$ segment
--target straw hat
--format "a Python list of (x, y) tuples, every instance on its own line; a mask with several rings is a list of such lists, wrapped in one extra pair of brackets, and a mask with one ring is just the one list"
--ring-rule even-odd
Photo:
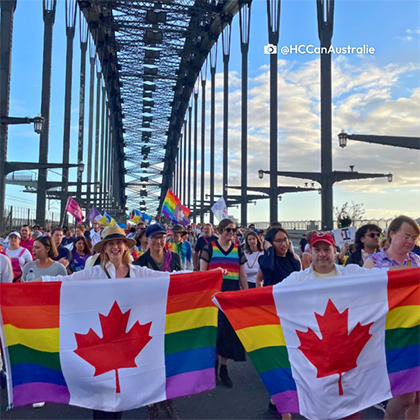
[(120, 240), (122, 239), (126, 241), (128, 248), (132, 248), (136, 243), (135, 239), (127, 238), (124, 231), (121, 227), (117, 226), (110, 226), (105, 228), (101, 235), (102, 237), (101, 241), (94, 246), (94, 250), (99, 253), (103, 252), (104, 243), (114, 240)]

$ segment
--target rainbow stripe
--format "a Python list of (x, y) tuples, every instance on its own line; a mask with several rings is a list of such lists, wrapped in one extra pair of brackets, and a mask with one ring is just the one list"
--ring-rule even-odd
[(212, 248), (212, 256), (211, 260), (209, 264), (209, 270), (219, 267), (221, 267), (227, 270), (228, 274), (224, 276), (224, 280), (234, 280), (239, 281), (239, 272), (240, 266), (239, 262), (238, 245), (234, 244), (232, 251), (227, 255), (224, 254), (217, 245), (216, 242), (211, 242)]
[[(206, 272), (172, 276), (168, 291), (167, 310), (165, 332), (166, 395), (168, 399), (189, 395), (205, 391), (215, 387), (215, 369), (217, 326), (218, 310), (212, 303), (212, 296), (221, 290), (222, 275)], [(176, 282), (171, 280), (174, 277), (181, 280)]]
[[(273, 285), (260, 289), (254, 289), (237, 292), (231, 292), (219, 293), (215, 298), (229, 320), (249, 355), (261, 377), (280, 413), (299, 413), (299, 404), (296, 384), (292, 374), (287, 348), (280, 320), (277, 312), (273, 295)], [(392, 395), (396, 396), (420, 390), (420, 267), (406, 270), (391, 271), (387, 272), (388, 311), (385, 324), (385, 346), (388, 376)]]
[(162, 214), (166, 217), (172, 220), (177, 221), (175, 217), (175, 210), (177, 206), (177, 205), (181, 208), (184, 213), (186, 217), (188, 217), (190, 213), (190, 209), (182, 205), (178, 197), (169, 189), (166, 196), (162, 209)]
[(395, 396), (420, 390), (420, 276), (420, 269), (418, 268), (404, 270), (392, 271), (388, 271), (388, 301), (389, 311), (386, 318), (385, 331), (385, 343), (387, 366), (392, 395)]
[[(2, 324), (2, 337), (6, 358), (6, 366), (11, 375), (9, 391), (9, 405), (17, 407), (40, 402), (48, 402), (69, 404), (71, 396), (60, 364), (60, 304), (61, 282), (35, 283), (0, 284), (0, 304)], [(202, 273), (176, 274), (170, 276), (165, 321), (165, 344), (162, 350), (165, 354), (166, 381), (165, 385), (167, 398), (171, 398), (198, 393), (215, 387), (215, 365), (218, 310), (212, 302), (213, 295), (220, 291), (223, 279), (221, 273), (206, 272)], [(117, 280), (114, 287), (119, 287)]]
[(225, 292), (217, 295), (217, 299), (257, 370), (273, 400), (281, 413), (299, 413), (299, 408), (296, 383), (293, 378), (284, 336), (277, 313), (272, 291), (273, 285), (263, 288), (246, 290), (239, 292)]
[(61, 283), (50, 283), (42, 284), (42, 291), (39, 283), (29, 284), (20, 284), (2, 285), (0, 297), (0, 303), (3, 321), (3, 331), (10, 363), (7, 367), (11, 370), (13, 381), (13, 405), (17, 407), (39, 402), (70, 403), (70, 394), (62, 372), (59, 353), (59, 337), (60, 297)]

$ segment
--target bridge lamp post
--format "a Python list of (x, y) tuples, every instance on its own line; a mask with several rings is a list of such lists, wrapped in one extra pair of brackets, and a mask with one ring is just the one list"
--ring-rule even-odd
[(41, 116), (43, 115), (39, 115), (33, 118), (25, 117), (8, 117), (0, 116), (0, 124), (3, 125), (7, 125), (28, 124), (33, 123), (34, 125), (34, 132), (40, 135), (43, 131), (45, 123), (45, 118)]

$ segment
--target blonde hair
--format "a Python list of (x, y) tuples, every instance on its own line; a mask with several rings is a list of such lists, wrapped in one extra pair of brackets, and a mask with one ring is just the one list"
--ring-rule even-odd
[[(123, 254), (122, 258), (122, 262), (127, 265), (131, 263), (131, 258), (130, 253), (127, 242), (125, 242), (126, 246), (126, 248)], [(104, 269), (110, 260), (108, 256), (105, 251), (104, 249), (102, 253), (101, 251), (101, 265), (102, 269)]]

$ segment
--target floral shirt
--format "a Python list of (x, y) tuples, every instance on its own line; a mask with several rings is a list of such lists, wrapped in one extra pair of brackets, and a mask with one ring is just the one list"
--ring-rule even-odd
[(369, 257), (374, 263), (377, 268), (385, 268), (397, 266), (416, 267), (420, 267), (420, 259), (414, 252), (410, 252), (406, 255), (402, 264), (387, 255), (385, 251), (389, 248), (383, 248), (382, 250), (371, 255)]

